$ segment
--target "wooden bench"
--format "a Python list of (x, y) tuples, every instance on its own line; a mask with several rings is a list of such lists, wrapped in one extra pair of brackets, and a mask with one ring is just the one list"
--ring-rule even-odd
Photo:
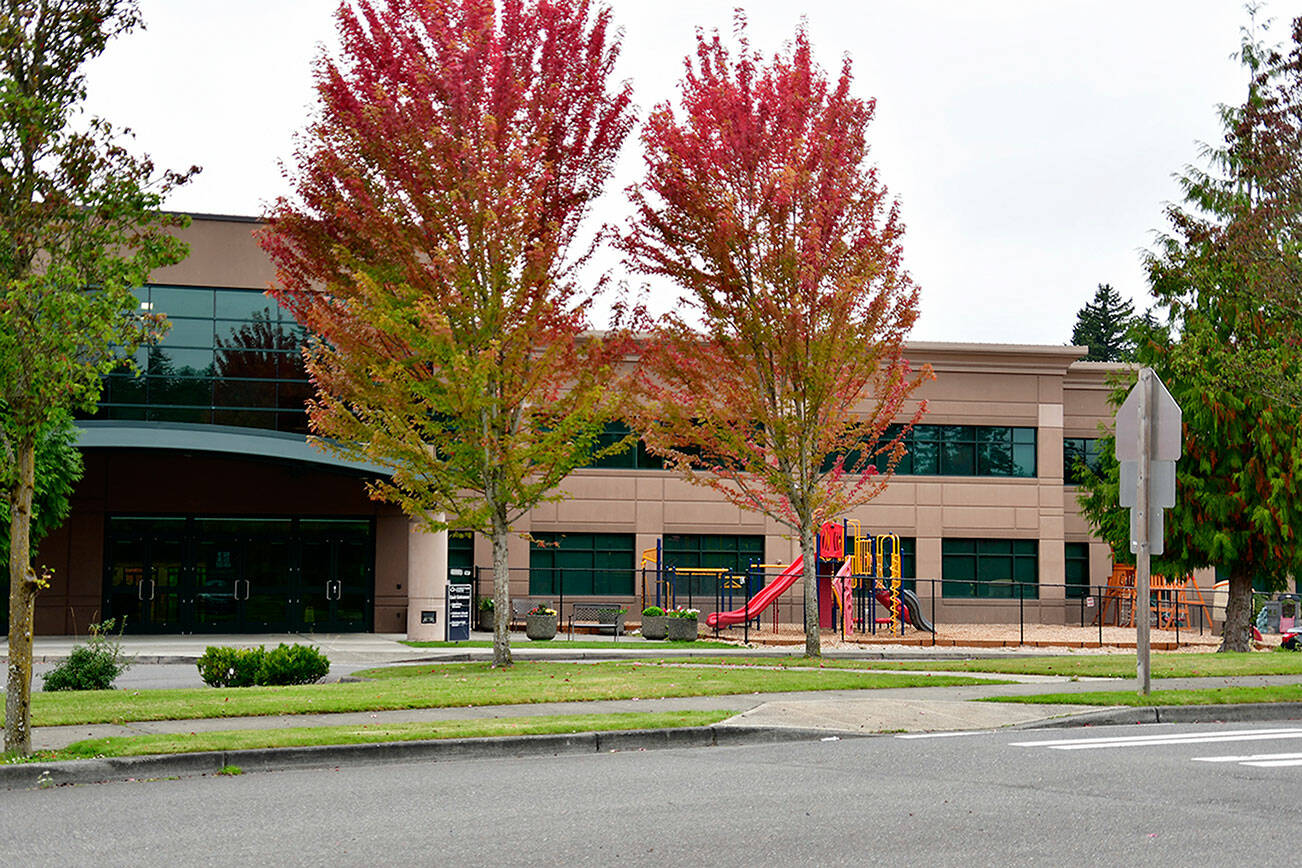
[(623, 606), (613, 603), (579, 603), (572, 606), (568, 621), (569, 635), (572, 639), (575, 626), (588, 627), (596, 627), (599, 631), (612, 631), (617, 641), (624, 629), (624, 622), (627, 611)]

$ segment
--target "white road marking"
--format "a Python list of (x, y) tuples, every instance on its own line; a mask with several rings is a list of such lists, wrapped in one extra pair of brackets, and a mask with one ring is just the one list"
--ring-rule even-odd
[(1039, 741), (1010, 743), (1011, 746), (1030, 747), (1042, 747), (1057, 750), (1074, 750), (1173, 745), (1302, 738), (1302, 728), (1230, 731), (1213, 733), (1165, 733), (1156, 735)]
[(1257, 761), (1268, 760), (1283, 760), (1302, 759), (1302, 753), (1293, 753), (1289, 754), (1262, 754), (1230, 756), (1200, 757), (1191, 758), (1195, 761), (1216, 763)]

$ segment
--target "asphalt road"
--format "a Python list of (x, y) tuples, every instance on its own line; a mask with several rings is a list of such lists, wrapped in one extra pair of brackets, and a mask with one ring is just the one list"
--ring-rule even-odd
[(760, 865), (880, 863), (952, 865), (1143, 864), (1159, 865), (1292, 864), (1298, 837), (1302, 751), (1302, 725), (1138, 726), (967, 734), (938, 737), (891, 736), (788, 744), (543, 758), (388, 765), (0, 792), (0, 864), (337, 864), (520, 864), (665, 865), (714, 863)]

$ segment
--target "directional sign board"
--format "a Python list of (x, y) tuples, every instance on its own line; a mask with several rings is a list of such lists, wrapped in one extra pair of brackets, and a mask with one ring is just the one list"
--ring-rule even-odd
[[(1162, 461), (1175, 461), (1181, 456), (1182, 450), (1181, 410), (1160, 380), (1155, 375), (1152, 379), (1152, 396), (1150, 443), (1150, 459)], [(1140, 457), (1138, 453), (1139, 425), (1139, 386), (1138, 382), (1132, 389), (1117, 413), (1115, 436), (1117, 461), (1137, 461)]]

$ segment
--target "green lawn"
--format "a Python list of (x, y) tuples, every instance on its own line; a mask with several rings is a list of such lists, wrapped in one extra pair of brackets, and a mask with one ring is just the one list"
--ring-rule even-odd
[(76, 742), (59, 751), (43, 752), (36, 758), (43, 761), (74, 759), (220, 751), (281, 747), (293, 747), (445, 739), (707, 726), (734, 715), (732, 711), (674, 711), (670, 712), (568, 715), (374, 724), (351, 726), (302, 727), (262, 730), (229, 730), (200, 733), (168, 734), (92, 739)]
[[(992, 659), (916, 661), (848, 660), (811, 660), (801, 657), (763, 658), (692, 658), (693, 663), (716, 663), (738, 666), (746, 665), (791, 668), (843, 668), (900, 671), (915, 670), (1130, 678), (1136, 676), (1136, 656), (1132, 654), (1088, 654)], [(1283, 652), (1211, 653), (1156, 653), (1151, 654), (1151, 675), (1155, 678), (1247, 676), (1252, 675), (1302, 675), (1302, 653)]]
[(1043, 694), (1013, 697), (990, 697), (979, 701), (1023, 703), (1028, 704), (1061, 704), (1146, 707), (1151, 706), (1216, 705), (1286, 702), (1302, 702), (1302, 685), (1274, 685), (1259, 687), (1232, 687), (1180, 690), (1155, 690), (1143, 697), (1133, 690)]
[(205, 688), (38, 693), (33, 695), (32, 724), (40, 726), (135, 721), (470, 706), (773, 692), (939, 686), (991, 683), (962, 677), (824, 669), (773, 669), (664, 666), (633, 662), (574, 663), (573, 662), (518, 662), (508, 669), (494, 669), (487, 663), (438, 664), (370, 670), (376, 681), (285, 687)]

